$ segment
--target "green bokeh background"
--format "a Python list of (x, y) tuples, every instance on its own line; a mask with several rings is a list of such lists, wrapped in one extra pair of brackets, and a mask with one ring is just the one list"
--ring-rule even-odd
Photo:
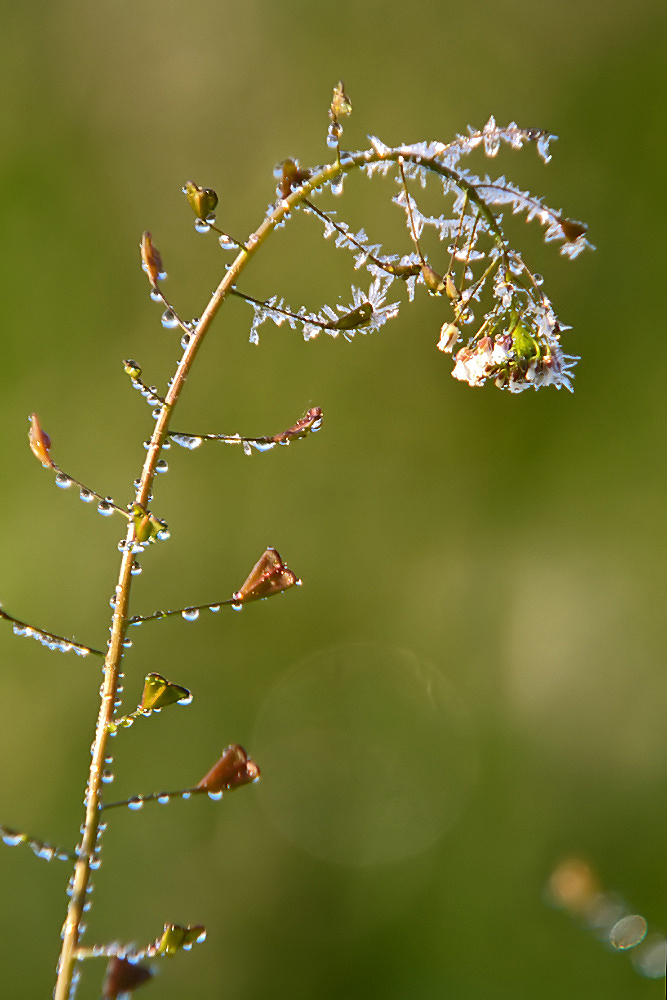
[[(169, 292), (186, 316), (200, 313), (225, 264), (214, 240), (197, 235), (179, 187), (188, 177), (219, 190), (221, 223), (238, 235), (255, 229), (273, 193), (272, 167), (287, 155), (321, 163), (331, 87), (342, 76), (354, 105), (344, 142), (357, 148), (371, 132), (390, 142), (449, 137), (489, 118), (546, 128), (561, 137), (546, 169), (528, 149), (490, 164), (587, 223), (598, 251), (570, 264), (541, 242), (535, 225), (514, 230), (566, 323), (566, 349), (581, 356), (575, 392), (508, 394), (455, 383), (435, 346), (444, 306), (423, 296), (377, 336), (305, 344), (290, 329), (262, 327), (260, 348), (247, 344), (248, 311), (233, 301), (217, 321), (179, 405), (178, 428), (271, 434), (317, 403), (325, 409), (325, 429), (313, 439), (251, 459), (222, 447), (169, 453), (170, 473), (156, 482), (155, 511), (170, 523), (172, 540), (147, 552), (133, 601), (137, 612), (220, 599), (237, 587), (266, 544), (274, 545), (305, 582), (301, 590), (234, 615), (164, 622), (137, 632), (126, 662), (128, 702), (134, 704), (148, 669), (193, 688), (195, 700), (122, 733), (115, 743), (117, 796), (196, 782), (227, 742), (242, 742), (263, 768), (264, 782), (217, 804), (200, 801), (112, 817), (91, 915), (90, 940), (151, 940), (167, 920), (208, 926), (207, 945), (167, 962), (146, 998), (381, 997), (386, 1000), (659, 997), (664, 990), (543, 901), (544, 883), (562, 856), (581, 853), (654, 931), (667, 930), (665, 895), (666, 786), (664, 333), (665, 7), (661, 0), (440, 4), (350, 3), (71, 2), (5, 5), (0, 55), (2, 348), (1, 391), (0, 598), (9, 612), (93, 644), (104, 644), (122, 529), (55, 488), (27, 450), (25, 414), (39, 411), (62, 468), (125, 503), (151, 428), (150, 410), (130, 387), (119, 361), (137, 357), (151, 383), (164, 384), (178, 356), (177, 337), (163, 330), (138, 263), (138, 235), (150, 228), (169, 268)], [(15, 639), (7, 626), (1, 632), (2, 822), (66, 846), (75, 840), (97, 704), (99, 665)], [(51, 996), (68, 869), (19, 849), (2, 853), (2, 995), (22, 1000)], [(246, 291), (310, 304), (348, 298), (351, 275), (345, 255), (322, 243), (313, 220), (297, 219), (243, 278)], [(403, 825), (396, 857), (336, 857), (337, 829), (370, 830), (367, 795), (379, 813), (393, 788)], [(389, 199), (394, 183), (357, 178), (335, 208), (379, 239), (405, 232)], [(419, 840), (431, 802), (439, 803), (441, 836)], [(96, 999), (104, 969), (88, 967), (79, 996)]]

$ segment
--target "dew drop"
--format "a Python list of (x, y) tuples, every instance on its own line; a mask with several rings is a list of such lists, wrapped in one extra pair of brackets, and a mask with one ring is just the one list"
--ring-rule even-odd
[(181, 798), (186, 801), (190, 799), (191, 795), (192, 794), (188, 791), (181, 793)]
[(142, 568), (138, 561), (135, 559), (133, 562), (131, 569), (131, 575), (136, 576), (141, 574)]
[(219, 604), (215, 605), (210, 605), (209, 607), (209, 611), (216, 613), (220, 611), (221, 610), (221, 606), (222, 605)]
[(129, 799), (127, 804), (129, 809), (135, 811), (140, 810), (144, 804), (142, 799), (138, 797), (133, 798)]
[(160, 804), (167, 804), (170, 800), (171, 796), (168, 794), (162, 794), (157, 796), (157, 802)]
[(223, 250), (229, 250), (233, 249), (237, 246), (232, 239), (226, 234), (222, 234), (219, 238), (219, 242), (220, 246)]
[(206, 220), (196, 219), (194, 224), (195, 230), (199, 233), (206, 233), (210, 230), (210, 226)]
[(182, 611), (181, 616), (187, 621), (196, 621), (199, 617), (200, 613), (198, 609), (194, 608), (190, 608)]
[(166, 527), (157, 531), (156, 538), (161, 541), (167, 541), (170, 537), (170, 533)]
[(192, 338), (190, 333), (185, 332), (181, 340), (181, 345), (184, 350), (188, 347)]
[(336, 135), (330, 131), (329, 131), (327, 135), (326, 142), (327, 146), (332, 149), (337, 148), (338, 144), (338, 139)]
[(252, 448), (249, 442), (247, 441), (243, 441), (243, 450), (245, 455), (250, 456), (252, 453)]
[(68, 476), (63, 473), (58, 472), (55, 478), (55, 482), (58, 487), (64, 489), (69, 488), (72, 484), (72, 480)]
[(542, 274), (537, 273), (533, 275), (533, 277), (534, 281), (537, 286), (542, 286), (544, 282), (544, 278)]
[(237, 603), (232, 603), (231, 606), (232, 610), (237, 611), (241, 611), (244, 605), (240, 602), (235, 602)]
[(100, 515), (105, 516), (110, 516), (113, 512), (113, 504), (110, 500), (110, 498), (105, 499), (107, 500), (102, 500), (98, 505), (97, 510)]
[(175, 314), (171, 309), (168, 309), (163, 312), (161, 319), (162, 326), (168, 329), (172, 329), (178, 326), (179, 322)]
[(332, 193), (336, 196), (340, 196), (343, 191), (343, 182), (344, 176), (341, 174), (336, 177), (332, 178), (330, 186)]
[(169, 450), (171, 447), (171, 441), (167, 438), (163, 443), (162, 447), (164, 451), (165, 450)]
[(19, 833), (15, 833), (7, 830), (2, 835), (2, 839), (5, 844), (9, 846), (16, 846), (22, 842), (25, 838), (23, 834)]
[(636, 914), (632, 914), (621, 918), (614, 924), (609, 933), (609, 940), (612, 947), (618, 950), (624, 950), (632, 948), (639, 944), (645, 938), (647, 931), (647, 923), (643, 916)]
[(101, 779), (103, 783), (108, 784), (113, 782), (114, 778), (114, 774), (110, 771), (102, 771)]
[(150, 293), (150, 297), (153, 301), (158, 302), (162, 302), (162, 293), (157, 289), (152, 289)]
[[(125, 648), (130, 648), (132, 645), (132, 641), (131, 639), (125, 638), (122, 644), (124, 649)], [(123, 690), (120, 686), (118, 689), (119, 692)]]
[(98, 870), (101, 866), (101, 858), (96, 855), (89, 858), (89, 866), (91, 870)]
[(166, 473), (168, 470), (168, 464), (165, 459), (161, 459), (156, 463), (155, 472), (158, 473)]
[(208, 796), (211, 800), (216, 801), (220, 801), (223, 797), (223, 791), (208, 791)]

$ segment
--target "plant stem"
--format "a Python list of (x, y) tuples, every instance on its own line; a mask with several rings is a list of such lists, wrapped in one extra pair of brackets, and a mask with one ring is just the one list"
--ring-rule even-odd
[[(404, 148), (399, 147), (379, 154), (373, 150), (344, 155), (343, 159), (319, 169), (285, 199), (280, 200), (240, 251), (213, 294), (184, 351), (155, 423), (134, 502), (146, 511), (158, 460), (169, 429), (170, 419), (200, 347), (218, 311), (240, 274), (273, 230), (296, 206), (337, 175), (380, 161), (413, 160), (456, 183), (480, 209), (497, 240), (501, 242), (502, 237), (494, 216), (472, 185), (455, 171), (432, 159), (419, 156)], [(65, 922), (54, 1000), (69, 1000), (73, 995), (73, 982), (85, 903), (99, 834), (103, 785), (102, 778), (122, 671), (123, 644), (127, 627), (134, 558), (132, 548), (136, 538), (134, 520), (130, 519), (116, 588), (110, 638), (104, 664), (104, 677), (85, 800), (86, 808), (82, 839), (77, 851), (78, 857), (74, 870), (72, 893)]]

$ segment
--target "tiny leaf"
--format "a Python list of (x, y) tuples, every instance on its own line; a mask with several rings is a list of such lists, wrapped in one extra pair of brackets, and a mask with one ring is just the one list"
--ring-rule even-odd
[(209, 792), (221, 792), (234, 789), (258, 780), (260, 776), (260, 771), (258, 767), (247, 755), (244, 749), (239, 745), (230, 745), (223, 752), (220, 758), (201, 780), (196, 787)]

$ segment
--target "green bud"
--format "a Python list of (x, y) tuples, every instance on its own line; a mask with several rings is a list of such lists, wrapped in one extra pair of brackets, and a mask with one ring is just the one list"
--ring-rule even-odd
[(349, 312), (343, 315), (337, 320), (327, 324), (327, 329), (342, 330), (347, 330), (356, 329), (368, 325), (373, 315), (373, 309), (370, 302), (365, 302)]
[(184, 185), (183, 190), (197, 218), (203, 220), (213, 214), (218, 203), (218, 197), (216, 192), (211, 189), (200, 187), (190, 180)]

